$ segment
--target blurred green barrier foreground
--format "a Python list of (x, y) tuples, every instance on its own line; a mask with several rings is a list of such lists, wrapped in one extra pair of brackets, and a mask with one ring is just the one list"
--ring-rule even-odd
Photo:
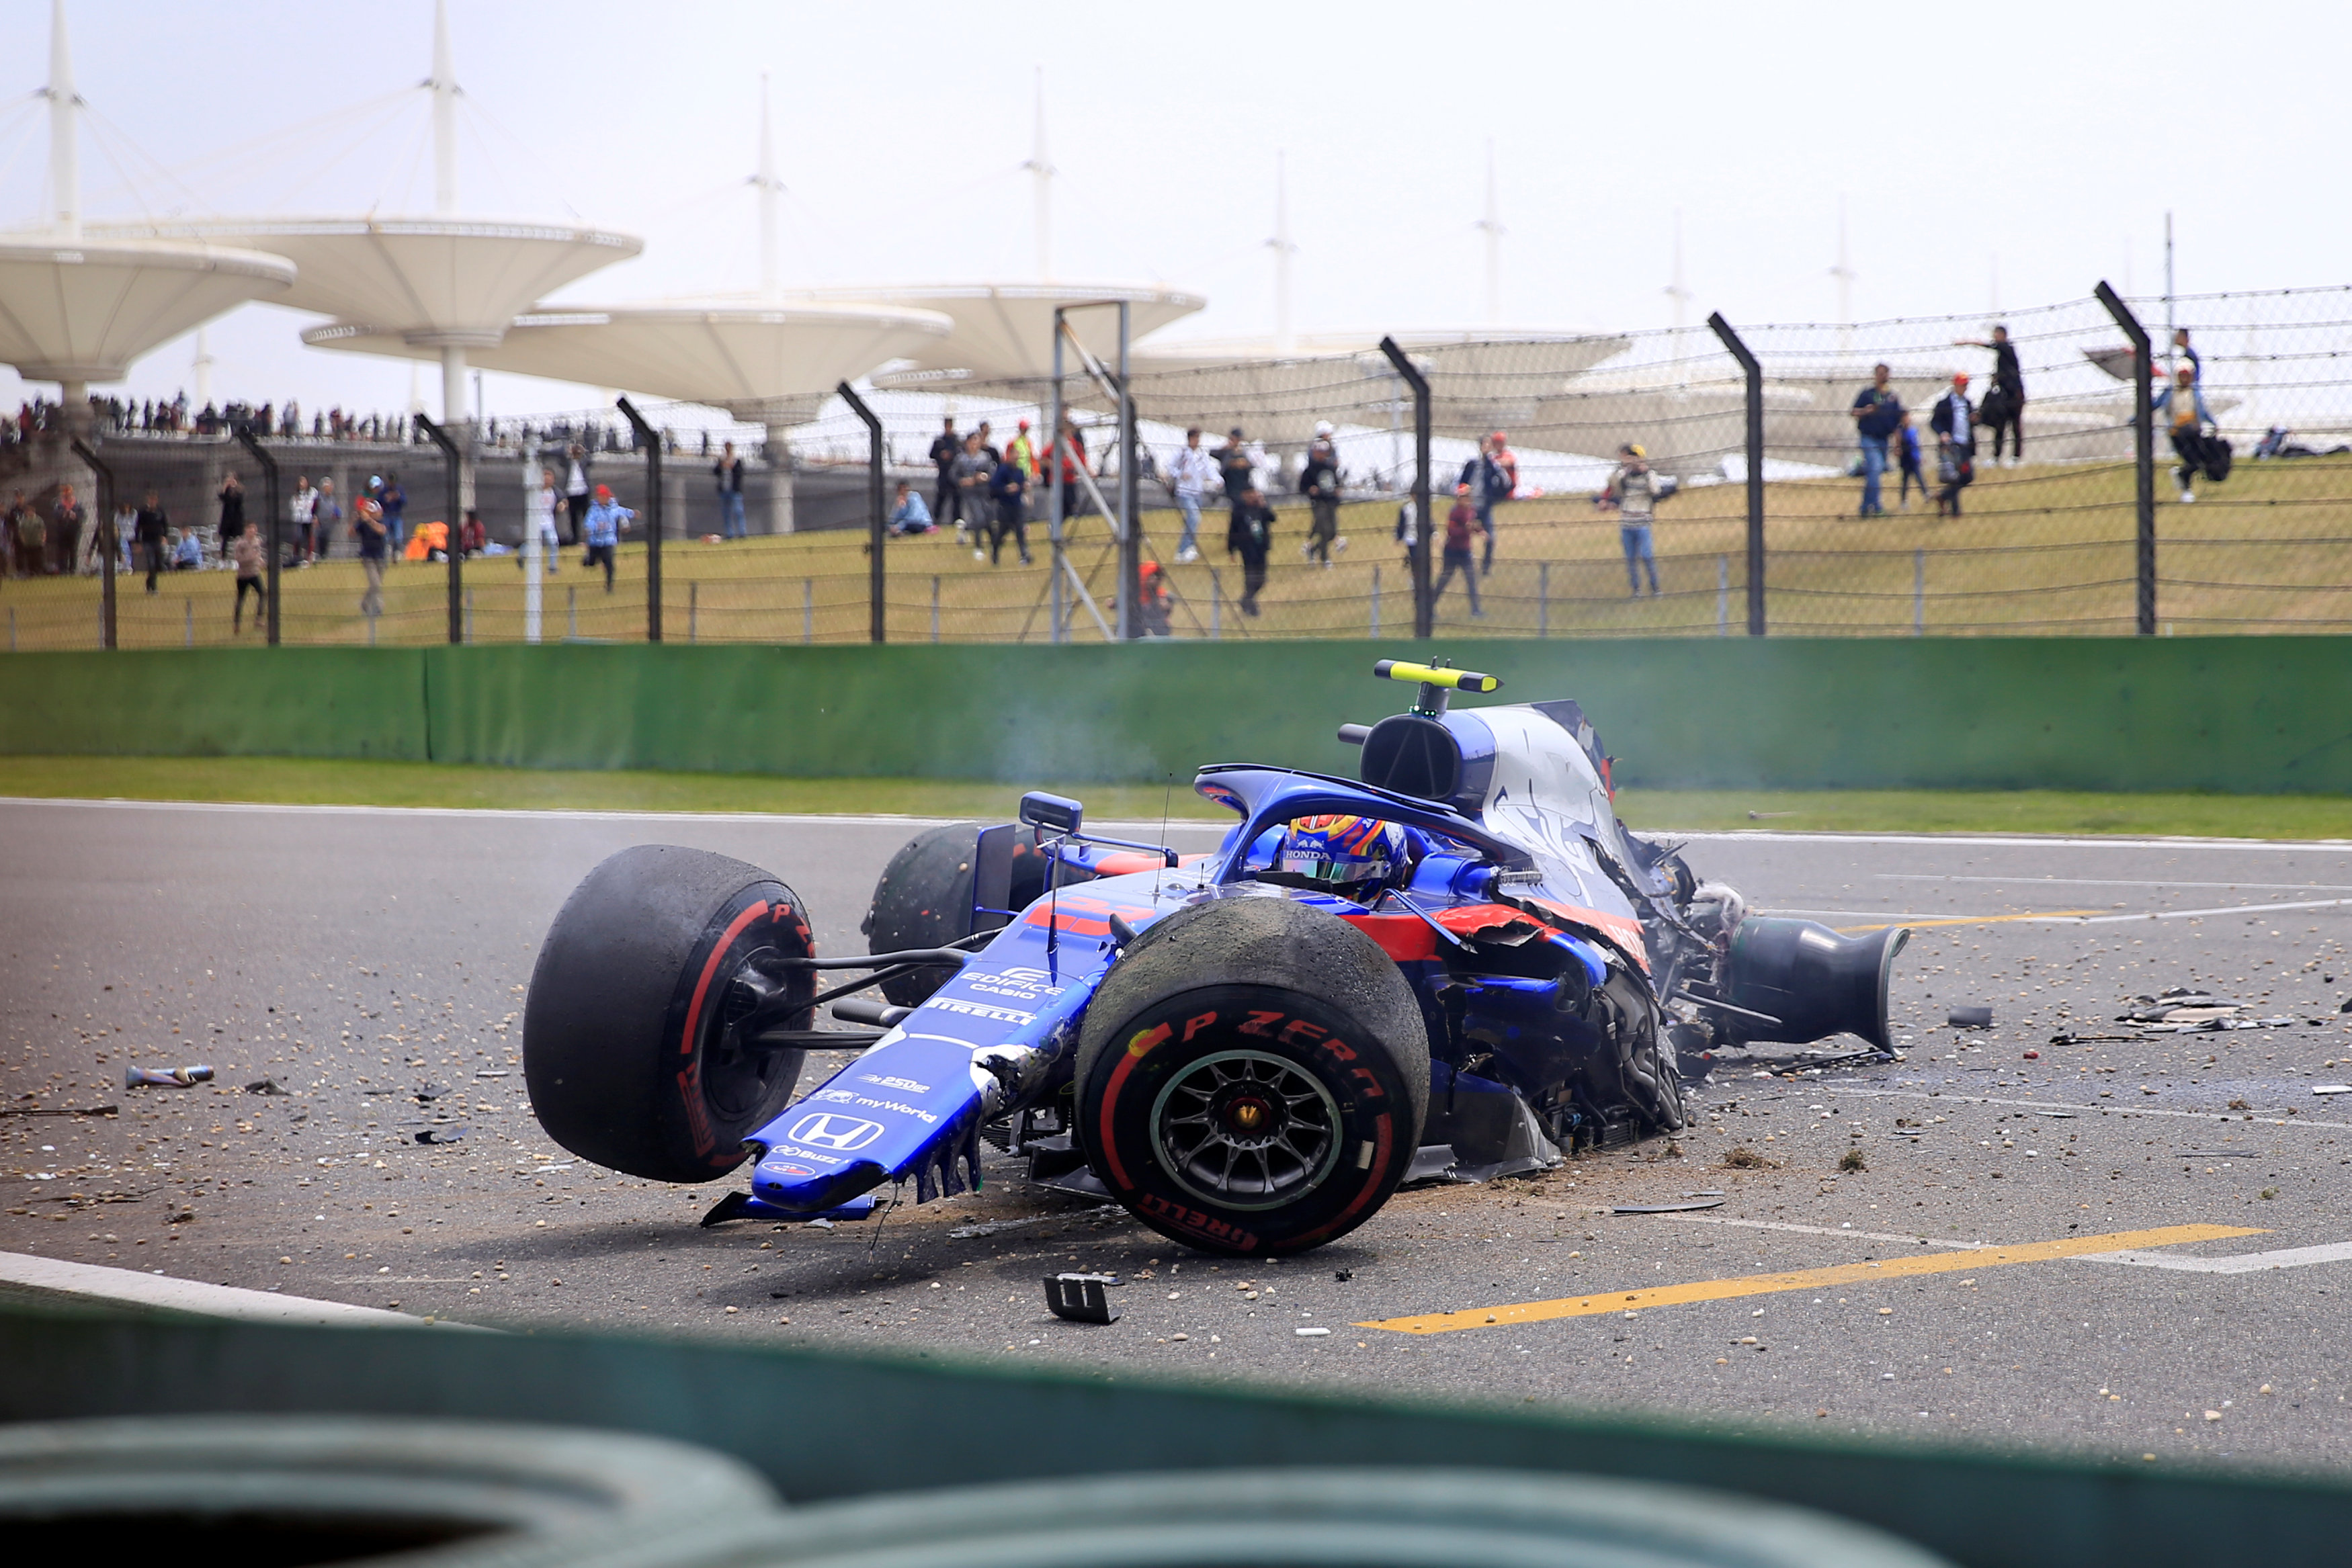
[[(86, 1504), (110, 1491), (135, 1526), (142, 1487), (194, 1530), (203, 1489), (169, 1483), (169, 1471), (236, 1469), (253, 1498), (268, 1495), (277, 1466), (335, 1470), (329, 1459), (295, 1460), (303, 1416), (401, 1417), (382, 1448), (388, 1474), (416, 1455), (416, 1420), (539, 1424), (570, 1433), (520, 1437), (478, 1426), (409, 1472), (452, 1496), (477, 1453), (478, 1479), (548, 1491), (566, 1463), (583, 1471), (571, 1520), (538, 1520), (528, 1502), (406, 1543), (433, 1549), (415, 1563), (672, 1567), (771, 1563), (898, 1565), (1358, 1564), (1360, 1568), (1440, 1568), (1444, 1563), (1873, 1568), (2103, 1568), (2162, 1562), (2222, 1568), (2338, 1563), (2352, 1534), (2352, 1478), (2120, 1458), (2061, 1457), (1598, 1414), (1203, 1386), (936, 1359), (558, 1334), (442, 1334), (51, 1313), (0, 1310), (0, 1419), (61, 1426), (0, 1427), (0, 1535), (24, 1542), (74, 1518), (88, 1521), (84, 1547), (106, 1558), (125, 1536)], [(700, 1476), (679, 1449), (640, 1447), (702, 1500), (689, 1524), (657, 1487), (611, 1485), (628, 1451), (595, 1444), (599, 1432), (698, 1445), (764, 1477), (784, 1501), (772, 1512), (740, 1468), (715, 1456)], [(240, 1469), (191, 1451), (163, 1416), (265, 1416), (216, 1427), (252, 1448), (257, 1431), (277, 1430), (274, 1451)], [(283, 1540), (247, 1562), (318, 1562)], [(360, 1483), (340, 1470), (325, 1483), (348, 1499)]]

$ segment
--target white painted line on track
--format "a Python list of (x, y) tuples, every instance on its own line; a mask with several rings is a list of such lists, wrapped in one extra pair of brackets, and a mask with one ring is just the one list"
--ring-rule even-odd
[(2017, 1107), (2040, 1111), (2094, 1112), (2125, 1117), (2150, 1116), (2219, 1122), (2253, 1121), (2257, 1114), (2269, 1125), (2352, 1130), (2352, 1124), (2304, 1117), (2244, 1113), (2178, 1111), (2146, 1107), (2039, 1101), (1901, 1090), (1867, 1088), (1824, 1083), (1823, 1092)]
[(2215, 888), (2234, 891), (2294, 891), (2318, 893), (2336, 892), (2352, 893), (2352, 885), (2298, 883), (2294, 884), (2246, 882), (2190, 881), (2171, 879), (2112, 879), (2068, 877), (2045, 874), (2006, 877), (1937, 873), (1873, 873), (1873, 880), (1982, 883), (2016, 887), (2110, 886), (2143, 888)]
[(12, 1285), (31, 1295), (102, 1301), (144, 1309), (246, 1321), (337, 1326), (418, 1327), (473, 1327), (460, 1324), (427, 1324), (425, 1320), (401, 1312), (181, 1279), (134, 1270), (83, 1264), (11, 1252), (0, 1252), (0, 1293)]
[[(452, 808), (338, 804), (289, 804), (36, 797), (0, 797), (0, 807), (63, 807), (108, 810), (280, 814), (506, 821), (523, 819), (594, 822), (632, 821), (728, 825), (933, 827), (977, 819), (887, 814), (648, 811), (562, 809)], [(1167, 831), (1187, 831), (1222, 835), (1231, 823), (1172, 818), (1163, 825)], [(1092, 825), (1106, 831), (1161, 831), (1162, 822), (1105, 821)]]
[(2352, 853), (2352, 840), (2296, 841), (2193, 837), (2069, 838), (2052, 836), (1992, 836), (1958, 832), (1947, 834), (1886, 834), (1760, 831), (1749, 830), (1686, 831), (1664, 828), (1639, 828), (1643, 836), (1698, 842), (1825, 843), (2045, 849), (2057, 848), (2129, 849), (2202, 849), (2298, 852), (2320, 851)]
[(1950, 1249), (1980, 1249), (1993, 1245), (1983, 1241), (1969, 1241), (1913, 1235), (1864, 1231), (1846, 1228), (1705, 1215), (1670, 1214), (1654, 1217), (1675, 1222), (1729, 1226), (1803, 1234), (1839, 1237), (1909, 1245), (1932, 1246)]
[(2129, 1251), (2083, 1255), (2083, 1260), (2218, 1274), (2241, 1274), (2352, 1260), (2352, 1241), (2221, 1257), (2193, 1257), (2146, 1251)]

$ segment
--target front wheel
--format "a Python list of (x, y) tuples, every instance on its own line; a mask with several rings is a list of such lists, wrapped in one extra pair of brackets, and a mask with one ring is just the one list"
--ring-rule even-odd
[[(783, 1111), (797, 1081), (804, 1051), (765, 1049), (736, 1027), (757, 1006), (770, 1020), (780, 1017), (776, 1003), (814, 995), (814, 971), (777, 966), (776, 959), (814, 956), (814, 940), (799, 896), (769, 872), (715, 853), (675, 846), (642, 845), (622, 851), (597, 866), (565, 902), (543, 944), (530, 986), (523, 1027), (524, 1069), (534, 1111), (551, 1137), (581, 1157), (648, 1179), (692, 1184), (723, 1176), (744, 1158), (742, 1139)], [(812, 1016), (804, 1010), (785, 1018), (781, 1027), (808, 1029)]]
[(1393, 962), (1351, 925), (1282, 897), (1221, 900), (1174, 914), (1149, 927), (1107, 977), (1089, 1009), (1076, 1064), (1078, 1126), (1096, 1174), (1126, 1207), (1161, 1234), (1202, 1249), (1244, 1256), (1302, 1251), (1341, 1236), (1374, 1214), (1402, 1180), (1416, 1151), (1426, 1108), (1431, 1068), (1421, 1008)]

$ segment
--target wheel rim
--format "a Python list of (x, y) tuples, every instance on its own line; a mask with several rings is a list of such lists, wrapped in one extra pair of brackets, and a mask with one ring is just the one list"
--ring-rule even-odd
[(751, 1048), (740, 1037), (736, 1024), (751, 1009), (740, 1001), (737, 980), (752, 971), (766, 978), (764, 966), (782, 956), (772, 946), (762, 946), (737, 955), (714, 978), (716, 993), (724, 1000), (710, 1009), (703, 1027), (700, 1046), (700, 1082), (705, 1102), (724, 1118), (736, 1121), (764, 1107), (771, 1088), (770, 1072), (783, 1053)]
[(1184, 1066), (1162, 1087), (1153, 1104), (1151, 1124), (1158, 1161), (1180, 1187), (1204, 1202), (1230, 1210), (1267, 1210), (1294, 1201), (1320, 1186), (1336, 1164), (1340, 1145), (1339, 1103), (1322, 1083), (1295, 1062), (1272, 1053), (1238, 1050), (1210, 1054)]

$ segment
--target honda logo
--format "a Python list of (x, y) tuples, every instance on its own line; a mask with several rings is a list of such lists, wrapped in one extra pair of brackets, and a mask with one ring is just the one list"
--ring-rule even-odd
[(817, 1113), (804, 1117), (789, 1131), (787, 1137), (791, 1142), (812, 1145), (839, 1152), (850, 1152), (863, 1148), (882, 1135), (885, 1129), (880, 1124), (839, 1114)]

